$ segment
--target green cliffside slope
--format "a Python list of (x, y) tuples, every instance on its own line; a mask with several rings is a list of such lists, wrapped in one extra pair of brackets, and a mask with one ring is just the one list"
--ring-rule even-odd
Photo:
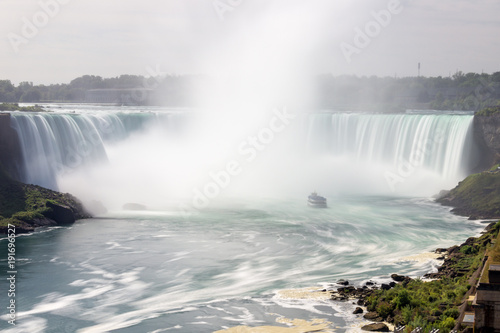
[(82, 205), (76, 198), (69, 194), (64, 194), (43, 188), (39, 186), (23, 184), (10, 178), (0, 166), (0, 233), (6, 233), (8, 224), (16, 226), (16, 233), (30, 232), (37, 227), (44, 226), (65, 225), (74, 223), (76, 219), (87, 218), (91, 216), (84, 209)]
[(451, 211), (457, 214), (465, 216), (470, 216), (471, 219), (495, 219), (500, 218), (500, 174), (499, 165), (495, 165), (491, 170), (471, 175), (461, 182), (453, 189), (445, 195), (436, 201), (447, 206), (456, 207)]

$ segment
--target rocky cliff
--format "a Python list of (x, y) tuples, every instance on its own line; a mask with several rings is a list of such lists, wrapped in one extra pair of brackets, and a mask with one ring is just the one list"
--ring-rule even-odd
[(483, 165), (488, 168), (495, 164), (500, 162), (500, 106), (496, 107), (487, 108), (477, 113), (474, 118), (474, 131), (476, 140), (482, 148)]
[(43, 226), (67, 225), (73, 223), (78, 219), (90, 217), (81, 204), (76, 198), (69, 194), (65, 194), (46, 189), (39, 186), (24, 184), (14, 180), (5, 173), (0, 166), (0, 234), (7, 232), (7, 225), (14, 225), (16, 229), (16, 234), (33, 231), (35, 228)]
[(18, 136), (16, 131), (11, 126), (11, 115), (8, 113), (0, 113), (0, 165), (2, 165), (4, 170), (11, 176), (16, 179), (20, 179), (20, 174), (22, 159), (21, 150)]

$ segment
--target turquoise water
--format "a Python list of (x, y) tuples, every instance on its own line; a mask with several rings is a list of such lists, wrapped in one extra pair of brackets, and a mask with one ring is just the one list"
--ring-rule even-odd
[[(414, 261), (405, 257), (456, 244), (479, 232), (483, 225), (450, 214), (448, 208), (437, 205), (427, 198), (353, 197), (329, 197), (329, 209), (308, 208), (304, 201), (286, 200), (233, 201), (186, 216), (177, 211), (111, 212), (100, 218), (79, 221), (72, 226), (44, 229), (17, 238), (17, 326), (13, 328), (2, 318), (0, 325), (8, 332), (211, 332), (240, 325), (255, 326), (286, 326), (275, 322), (277, 318), (302, 319), (324, 318), (337, 332), (356, 331), (361, 321), (352, 313), (354, 304), (324, 300), (284, 299), (275, 294), (278, 290), (308, 287), (335, 288), (335, 282), (342, 278), (359, 285), (370, 279), (380, 282), (387, 280), (392, 272), (418, 276), (434, 268), (439, 263), (434, 260)], [(2, 271), (6, 271), (6, 240), (0, 240)], [(0, 295), (6, 295), (7, 283), (2, 281)]]
[[(467, 174), (474, 159), (471, 135), (472, 114), (438, 113), (372, 114), (341, 112), (296, 113), (282, 109), (253, 115), (247, 112), (214, 113), (197, 110), (80, 105), (51, 105), (52, 113), (12, 113), (13, 125), (19, 133), (23, 151), (22, 180), (72, 193), (89, 206), (105, 206), (109, 212), (94, 219), (79, 221), (72, 226), (44, 229), (16, 238), (17, 275), (16, 280), (17, 327), (7, 325), (7, 280), (0, 283), (1, 328), (8, 332), (212, 332), (244, 325), (250, 327), (272, 326), (286, 328), (285, 320), (326, 320), (328, 328), (337, 332), (357, 331), (361, 324), (352, 303), (318, 298), (319, 293), (307, 291), (308, 299), (279, 291), (301, 288), (333, 289), (338, 279), (347, 279), (358, 286), (370, 280), (389, 281), (391, 273), (419, 276), (436, 268), (439, 262), (419, 254), (456, 244), (480, 232), (484, 225), (452, 215), (449, 210), (427, 198), (442, 189), (451, 188)], [(316, 209), (306, 206), (306, 197), (313, 189), (328, 198), (328, 209)], [(0, 240), (0, 270), (7, 272), (7, 239)], [(149, 210), (138, 212), (120, 210), (127, 203), (144, 205)]]

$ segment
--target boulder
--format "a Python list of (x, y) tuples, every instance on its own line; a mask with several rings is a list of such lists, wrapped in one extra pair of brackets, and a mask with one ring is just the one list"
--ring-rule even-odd
[(379, 314), (376, 312), (368, 312), (362, 317), (368, 320), (375, 320), (379, 318)]
[(346, 286), (349, 285), (349, 281), (341, 279), (342, 280), (337, 281), (337, 284)]
[(405, 276), (400, 275), (396, 274), (392, 274), (391, 277), (394, 281), (399, 282), (403, 282), (405, 280)]
[(360, 314), (364, 312), (362, 308), (358, 307), (357, 306), (353, 313), (354, 314)]
[(391, 286), (388, 284), (382, 284), (381, 287), (382, 290), (387, 290), (391, 289)]
[(375, 323), (367, 325), (366, 325), (360, 328), (365, 331), (384, 332), (389, 332), (389, 330), (388, 326), (382, 323)]
[(50, 200), (46, 201), (46, 207), (50, 208), (49, 212), (44, 213), (45, 216), (55, 221), (58, 225), (62, 225), (73, 224), (76, 220), (73, 212), (69, 206), (66, 206)]

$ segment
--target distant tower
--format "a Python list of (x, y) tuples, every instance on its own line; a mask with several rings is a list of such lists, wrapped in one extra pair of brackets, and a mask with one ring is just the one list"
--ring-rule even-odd
[(418, 66), (418, 77), (420, 77), (420, 69), (421, 65), (419, 61)]

